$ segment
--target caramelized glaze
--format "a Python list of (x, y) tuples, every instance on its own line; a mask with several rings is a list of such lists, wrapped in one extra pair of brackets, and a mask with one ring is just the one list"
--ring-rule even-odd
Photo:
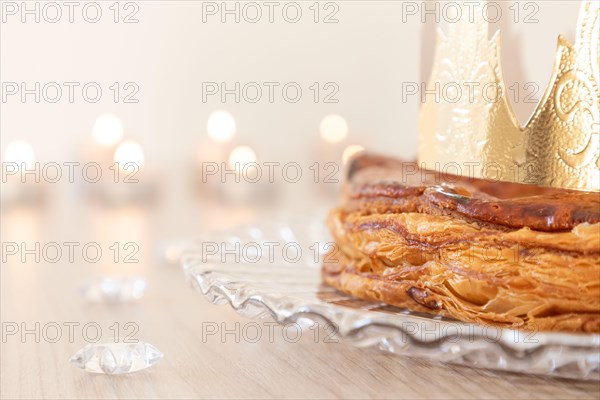
[(330, 213), (328, 223), (337, 245), (323, 265), (323, 278), (326, 283), (357, 297), (467, 321), (524, 329), (583, 332), (600, 332), (600, 194), (448, 176), (418, 169), (415, 164), (372, 155), (362, 155), (351, 162), (340, 207)]

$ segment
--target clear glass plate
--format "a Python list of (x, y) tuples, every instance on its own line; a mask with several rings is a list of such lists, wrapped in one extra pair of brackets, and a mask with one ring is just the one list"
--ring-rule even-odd
[(337, 339), (362, 347), (370, 346), (395, 354), (434, 359), (444, 362), (474, 367), (588, 380), (600, 379), (600, 334), (572, 334), (541, 332), (526, 332), (467, 323), (356, 299), (321, 284), (320, 268), (323, 256), (333, 244), (322, 221), (307, 221), (290, 224), (260, 224), (242, 227), (229, 232), (212, 233), (186, 251), (183, 258), (183, 268), (188, 279), (212, 304), (229, 304), (241, 315), (252, 318), (271, 318), (281, 324), (297, 323), (307, 329), (315, 324), (332, 330)]

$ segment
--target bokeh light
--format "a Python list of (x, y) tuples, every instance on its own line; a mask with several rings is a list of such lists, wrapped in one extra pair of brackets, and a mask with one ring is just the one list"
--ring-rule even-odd
[(207, 132), (212, 139), (218, 142), (226, 142), (230, 140), (234, 137), (236, 129), (236, 123), (234, 118), (231, 113), (223, 110), (217, 110), (210, 115), (207, 121)]
[(105, 114), (98, 117), (93, 127), (93, 137), (97, 143), (103, 146), (111, 146), (117, 144), (122, 138), (124, 129), (121, 120), (116, 116), (112, 114)]
[(116, 149), (114, 155), (114, 162), (119, 163), (119, 168), (124, 169), (126, 163), (134, 163), (140, 170), (144, 165), (145, 161), (145, 157), (144, 152), (140, 145), (133, 141), (125, 141), (120, 143)]
[(4, 158), (4, 162), (13, 162), (18, 164), (19, 170), (24, 162), (26, 169), (32, 167), (35, 162), (35, 153), (33, 147), (28, 143), (21, 140), (17, 140), (10, 143), (6, 148)]
[(355, 145), (351, 145), (347, 146), (343, 152), (342, 157), (343, 164), (346, 165), (351, 158), (355, 155), (365, 150), (363, 146), (357, 145), (353, 144)]
[(256, 154), (253, 149), (248, 146), (236, 146), (231, 152), (228, 159), (228, 163), (230, 168), (234, 168), (239, 171), (243, 169), (247, 164), (252, 163), (256, 163), (257, 159)]
[(342, 116), (336, 114), (332, 114), (323, 118), (320, 124), (320, 133), (322, 137), (326, 142), (331, 143), (338, 143), (342, 141), (347, 137), (348, 133), (348, 125), (346, 121)]

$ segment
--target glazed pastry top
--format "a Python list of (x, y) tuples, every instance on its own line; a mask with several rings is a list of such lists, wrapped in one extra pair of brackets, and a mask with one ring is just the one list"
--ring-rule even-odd
[(441, 172), (421, 170), (416, 163), (404, 162), (386, 157), (363, 154), (352, 160), (348, 171), (347, 184), (345, 190), (345, 207), (355, 210), (362, 207), (376, 205), (376, 212), (406, 212), (419, 212), (440, 215), (447, 215), (481, 223), (494, 225), (498, 228), (515, 229), (526, 227), (536, 230), (552, 232), (570, 230), (579, 224), (586, 222), (592, 224), (600, 222), (600, 193), (550, 188), (546, 188), (538, 186), (462, 177)]

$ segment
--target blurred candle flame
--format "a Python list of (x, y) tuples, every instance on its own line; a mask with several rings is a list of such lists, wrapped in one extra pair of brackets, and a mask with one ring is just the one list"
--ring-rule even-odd
[(360, 145), (356, 144), (351, 144), (351, 145), (345, 148), (343, 153), (342, 154), (342, 162), (344, 165), (348, 164), (348, 161), (356, 154), (360, 153), (361, 151), (365, 151), (365, 148)]
[(357, 145), (348, 145), (343, 152), (342, 157), (343, 164), (346, 165), (351, 158), (356, 154), (361, 152), (365, 150), (363, 146)]
[(248, 146), (236, 146), (231, 152), (228, 158), (229, 167), (234, 168), (239, 172), (243, 170), (246, 165), (250, 163), (257, 163), (257, 158), (256, 154), (252, 148)]
[(236, 123), (234, 118), (231, 113), (223, 110), (217, 110), (210, 115), (207, 121), (207, 131), (210, 137), (217, 142), (221, 142), (221, 143), (229, 141), (234, 137), (236, 129)]
[(320, 124), (320, 132), (321, 136), (326, 142), (331, 143), (338, 143), (342, 141), (347, 137), (348, 133), (348, 125), (345, 119), (341, 116), (337, 114), (331, 114), (323, 118)]
[(5, 151), (4, 162), (12, 162), (18, 164), (19, 170), (24, 163), (27, 169), (28, 168), (32, 167), (35, 162), (35, 153), (32, 146), (28, 143), (21, 140), (17, 140), (10, 143), (7, 147)]
[(133, 141), (125, 141), (120, 143), (116, 149), (114, 155), (114, 162), (118, 163), (121, 170), (127, 170), (126, 165), (128, 163), (132, 163), (136, 165), (140, 171), (143, 167), (145, 162), (145, 157), (144, 152), (140, 145)]
[(93, 137), (97, 143), (103, 146), (112, 146), (119, 142), (123, 136), (123, 124), (117, 116), (110, 114), (105, 114), (98, 117), (93, 127)]

